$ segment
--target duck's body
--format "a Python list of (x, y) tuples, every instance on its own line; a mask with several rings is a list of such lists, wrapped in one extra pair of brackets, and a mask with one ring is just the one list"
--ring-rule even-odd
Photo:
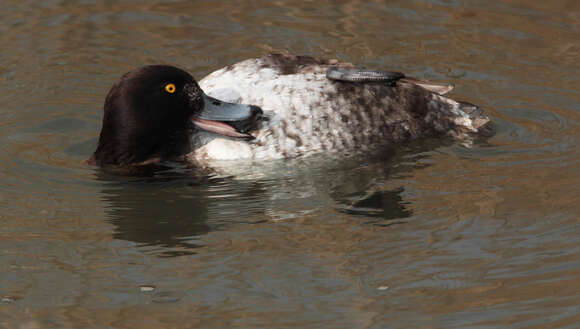
[(453, 87), (404, 78), (392, 83), (380, 82), (358, 82), (338, 81), (327, 78), (327, 71), (332, 67), (351, 68), (351, 64), (334, 61), (319, 60), (309, 57), (272, 54), (256, 59), (250, 59), (215, 71), (200, 81), (200, 87), (209, 95), (225, 101), (260, 106), (269, 120), (264, 122), (261, 129), (253, 132), (254, 140), (248, 141), (224, 137), (208, 133), (196, 136), (194, 141), (195, 149), (189, 156), (196, 161), (251, 159), (257, 160), (286, 158), (322, 152), (363, 151), (383, 145), (401, 142), (422, 137), (442, 135), (462, 137), (467, 133), (473, 133), (488, 120), (476, 106), (458, 102), (440, 95)]
[(423, 137), (446, 136), (463, 138), (472, 133), (477, 133), (489, 120), (478, 107), (468, 103), (458, 102), (444, 96), (453, 87), (404, 77), (402, 73), (359, 70), (351, 64), (305, 57), (272, 54), (256, 59), (247, 60), (213, 72), (198, 83), (185, 71), (169, 66), (146, 66), (127, 73), (112, 88), (107, 97), (99, 145), (89, 162), (101, 166), (141, 166), (172, 159), (185, 159), (195, 165), (212, 167), (212, 162), (243, 159), (256, 160), (287, 158), (324, 152), (358, 152)]

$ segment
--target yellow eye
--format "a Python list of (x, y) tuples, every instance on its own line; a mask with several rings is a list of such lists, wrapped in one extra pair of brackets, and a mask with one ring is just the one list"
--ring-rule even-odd
[(175, 92), (176, 90), (176, 88), (175, 84), (171, 83), (165, 85), (165, 91), (171, 94)]

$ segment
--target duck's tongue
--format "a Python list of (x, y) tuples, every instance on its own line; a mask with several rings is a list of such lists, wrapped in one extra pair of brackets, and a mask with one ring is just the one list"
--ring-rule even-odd
[(198, 118), (194, 118), (193, 121), (195, 125), (204, 130), (231, 137), (242, 138), (252, 138), (254, 137), (246, 133), (239, 132), (233, 127), (225, 123), (218, 121), (209, 120)]
[(262, 110), (257, 106), (224, 102), (203, 94), (204, 106), (200, 114), (192, 119), (195, 125), (204, 130), (231, 137), (240, 138), (254, 138), (246, 132), (253, 129), (262, 118)]

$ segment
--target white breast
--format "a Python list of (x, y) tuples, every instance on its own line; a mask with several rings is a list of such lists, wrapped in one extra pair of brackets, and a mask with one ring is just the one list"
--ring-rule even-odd
[[(257, 59), (237, 63), (233, 68), (225, 68), (214, 72), (200, 81), (200, 87), (209, 95), (225, 101), (257, 105), (261, 107), (270, 121), (259, 131), (252, 134), (257, 138), (250, 142), (216, 136), (196, 152), (208, 159), (230, 160), (244, 158), (259, 159), (272, 159), (296, 156), (296, 155), (310, 153), (332, 148), (332, 141), (322, 141), (328, 134), (327, 128), (321, 127), (321, 123), (329, 119), (330, 105), (325, 96), (333, 88), (325, 76), (325, 70), (300, 74), (280, 75), (272, 68), (261, 68)], [(340, 127), (333, 127), (336, 135)]]

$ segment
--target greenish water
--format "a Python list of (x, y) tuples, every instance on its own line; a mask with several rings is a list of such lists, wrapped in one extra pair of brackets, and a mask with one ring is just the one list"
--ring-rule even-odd
[[(0, 7), (0, 328), (579, 328), (580, 319), (580, 63), (580, 4), (576, 1), (275, 1), (42, 1), (4, 1)], [(191, 172), (176, 171), (149, 178), (114, 177), (82, 164), (95, 148), (105, 94), (120, 75), (141, 64), (166, 63), (182, 67), (198, 78), (225, 65), (274, 51), (338, 58), (372, 68), (396, 69), (418, 77), (453, 82), (453, 97), (481, 105), (492, 118), (497, 134), (470, 147), (421, 140), (378, 158), (337, 161), (318, 158), (277, 163), (253, 169), (267, 174), (253, 178), (199, 177)]]

